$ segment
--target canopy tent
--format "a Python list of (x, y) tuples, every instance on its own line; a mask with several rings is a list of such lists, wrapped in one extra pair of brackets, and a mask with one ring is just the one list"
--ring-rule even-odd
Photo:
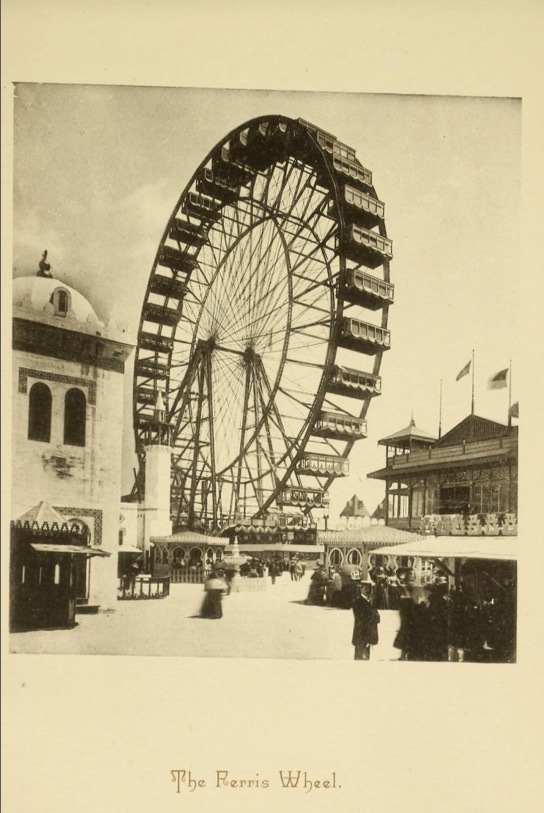
[(432, 558), (459, 558), (489, 560), (506, 560), (515, 561), (518, 557), (519, 544), (516, 537), (451, 537), (420, 537), (413, 541), (398, 545), (378, 548), (373, 551), (378, 554), (392, 554), (404, 556), (414, 556)]
[(118, 554), (143, 555), (143, 550), (137, 547), (130, 545), (124, 544), (118, 548)]

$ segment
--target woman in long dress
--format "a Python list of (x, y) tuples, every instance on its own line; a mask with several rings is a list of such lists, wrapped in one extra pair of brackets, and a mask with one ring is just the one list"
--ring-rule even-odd
[(216, 575), (212, 575), (205, 583), (205, 596), (201, 611), (201, 618), (217, 619), (222, 618), (222, 597), (227, 588), (225, 581)]

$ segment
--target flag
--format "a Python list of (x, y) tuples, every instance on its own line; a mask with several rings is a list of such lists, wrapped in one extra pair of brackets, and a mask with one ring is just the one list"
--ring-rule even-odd
[(489, 379), (488, 388), (491, 389), (496, 389), (503, 388), (507, 386), (507, 381), (508, 367), (496, 373), (493, 377)]
[(512, 418), (518, 418), (519, 420), (519, 402), (515, 402), (510, 408), (509, 415)]
[(461, 370), (458, 374), (456, 378), (456, 381), (458, 381), (463, 377), (469, 373), (471, 368), (471, 361), (469, 361)]

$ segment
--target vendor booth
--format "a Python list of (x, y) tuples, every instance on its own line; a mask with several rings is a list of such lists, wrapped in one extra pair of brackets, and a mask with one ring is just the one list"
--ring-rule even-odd
[(67, 524), (59, 513), (44, 501), (11, 523), (10, 580), (10, 631), (17, 632), (35, 629), (52, 629), (75, 627), (77, 570), (77, 561), (82, 558), (111, 555), (88, 544), (88, 529), (76, 522)]

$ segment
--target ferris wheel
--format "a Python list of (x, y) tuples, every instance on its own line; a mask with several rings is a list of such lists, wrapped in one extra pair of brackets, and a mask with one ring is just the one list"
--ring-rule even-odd
[(388, 272), (393, 249), (384, 225), (384, 205), (377, 197), (370, 172), (356, 158), (355, 150), (306, 121), (275, 115), (253, 119), (230, 132), (204, 159), (185, 188), (166, 227), (151, 271), (141, 315), (134, 375), (134, 420), (137, 450), (142, 462), (146, 443), (157, 442), (156, 398), (163, 398), (172, 444), (171, 507), (174, 524), (183, 514), (187, 524), (216, 532), (236, 518), (261, 518), (280, 512), (318, 513), (328, 503), (327, 490), (335, 478), (347, 475), (352, 444), (366, 436), (366, 415), (370, 401), (381, 392), (380, 367), (383, 353), (389, 349), (388, 312), (395, 296)]

